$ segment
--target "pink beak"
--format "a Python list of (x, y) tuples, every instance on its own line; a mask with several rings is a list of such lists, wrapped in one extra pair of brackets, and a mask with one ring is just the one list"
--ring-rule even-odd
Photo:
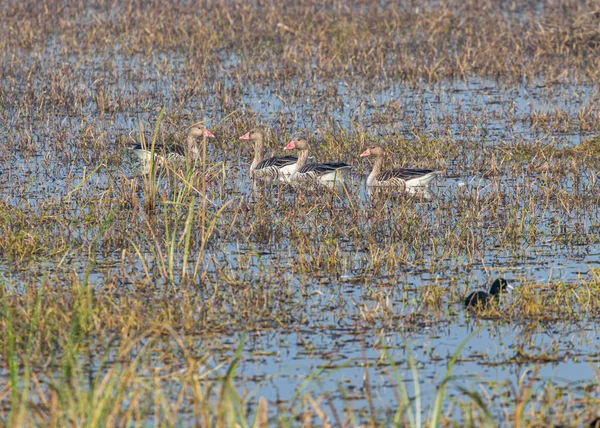
[(294, 149), (296, 148), (295, 143), (295, 141), (291, 141), (284, 149), (285, 150), (289, 150)]
[(250, 138), (250, 132), (249, 132), (245, 134), (238, 139), (242, 140), (249, 140)]
[(215, 137), (214, 134), (212, 134), (209, 130), (205, 129), (204, 132), (204, 134), (206, 137), (213, 138)]
[(364, 157), (372, 155), (371, 154), (370, 149), (367, 148), (360, 156), (360, 157)]

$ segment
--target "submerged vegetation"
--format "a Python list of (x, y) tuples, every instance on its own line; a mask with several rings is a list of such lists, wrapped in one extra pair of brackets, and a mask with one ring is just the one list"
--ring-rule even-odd
[[(0, 340), (0, 421), (9, 426), (39, 425), (360, 426), (582, 426), (598, 416), (600, 281), (599, 91), (600, 35), (595, 4), (568, 0), (554, 2), (446, 1), (370, 2), (267, 1), (145, 2), (8, 1), (0, 5)], [(289, 139), (306, 132), (316, 161), (338, 160), (355, 166), (343, 192), (301, 190), (280, 184), (254, 189), (249, 174), (253, 147), (238, 138), (256, 125), (268, 130), (267, 153), (281, 154)], [(390, 165), (442, 170), (431, 201), (397, 193), (367, 197), (363, 183), (372, 165), (358, 155), (373, 144), (385, 147)], [(217, 137), (202, 144), (200, 161), (181, 168), (151, 165), (149, 174), (138, 176), (128, 145), (133, 142), (152, 148), (173, 131), (185, 132), (192, 123), (204, 123)], [(464, 311), (464, 297), (501, 276), (515, 286), (509, 300), (474, 311)]]

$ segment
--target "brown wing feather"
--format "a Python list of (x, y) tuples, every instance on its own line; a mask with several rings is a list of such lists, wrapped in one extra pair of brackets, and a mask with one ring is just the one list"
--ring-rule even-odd
[(435, 170), (425, 169), (417, 169), (399, 168), (388, 170), (379, 173), (376, 177), (376, 181), (383, 182), (393, 180), (401, 180), (406, 181), (424, 176), (433, 172)]
[(348, 168), (352, 166), (342, 162), (326, 162), (324, 163), (313, 163), (307, 164), (300, 168), (298, 172), (301, 173), (312, 173), (316, 175), (322, 175), (344, 168)]
[(297, 162), (297, 157), (291, 156), (277, 156), (275, 157), (269, 158), (262, 161), (256, 166), (255, 170), (263, 169), (269, 167), (281, 168), (285, 166), (291, 165)]

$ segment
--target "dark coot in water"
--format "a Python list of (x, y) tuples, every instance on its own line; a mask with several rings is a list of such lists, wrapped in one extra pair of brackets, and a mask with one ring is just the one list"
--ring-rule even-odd
[(492, 284), (490, 288), (489, 293), (481, 290), (473, 292), (466, 297), (464, 303), (466, 308), (486, 308), (491, 302), (499, 300), (501, 294), (509, 294), (512, 290), (513, 287), (503, 278), (497, 278)]

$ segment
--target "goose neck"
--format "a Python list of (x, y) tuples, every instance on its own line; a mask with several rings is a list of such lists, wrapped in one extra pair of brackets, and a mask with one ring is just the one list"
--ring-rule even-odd
[(186, 140), (188, 153), (191, 154), (192, 159), (198, 160), (201, 156), (200, 147), (199, 140), (198, 142), (194, 136), (188, 135)]
[(258, 138), (260, 139), (255, 140), (254, 149), (254, 158), (251, 166), (251, 170), (254, 170), (259, 163), (263, 160), (264, 156), (264, 144), (262, 138)]
[(374, 162), (373, 167), (368, 180), (371, 181), (381, 172), (381, 170), (383, 163), (383, 156), (376, 156)]
[(297, 170), (298, 170), (303, 167), (306, 163), (308, 156), (308, 150), (306, 149), (302, 150), (299, 150), (297, 164)]

